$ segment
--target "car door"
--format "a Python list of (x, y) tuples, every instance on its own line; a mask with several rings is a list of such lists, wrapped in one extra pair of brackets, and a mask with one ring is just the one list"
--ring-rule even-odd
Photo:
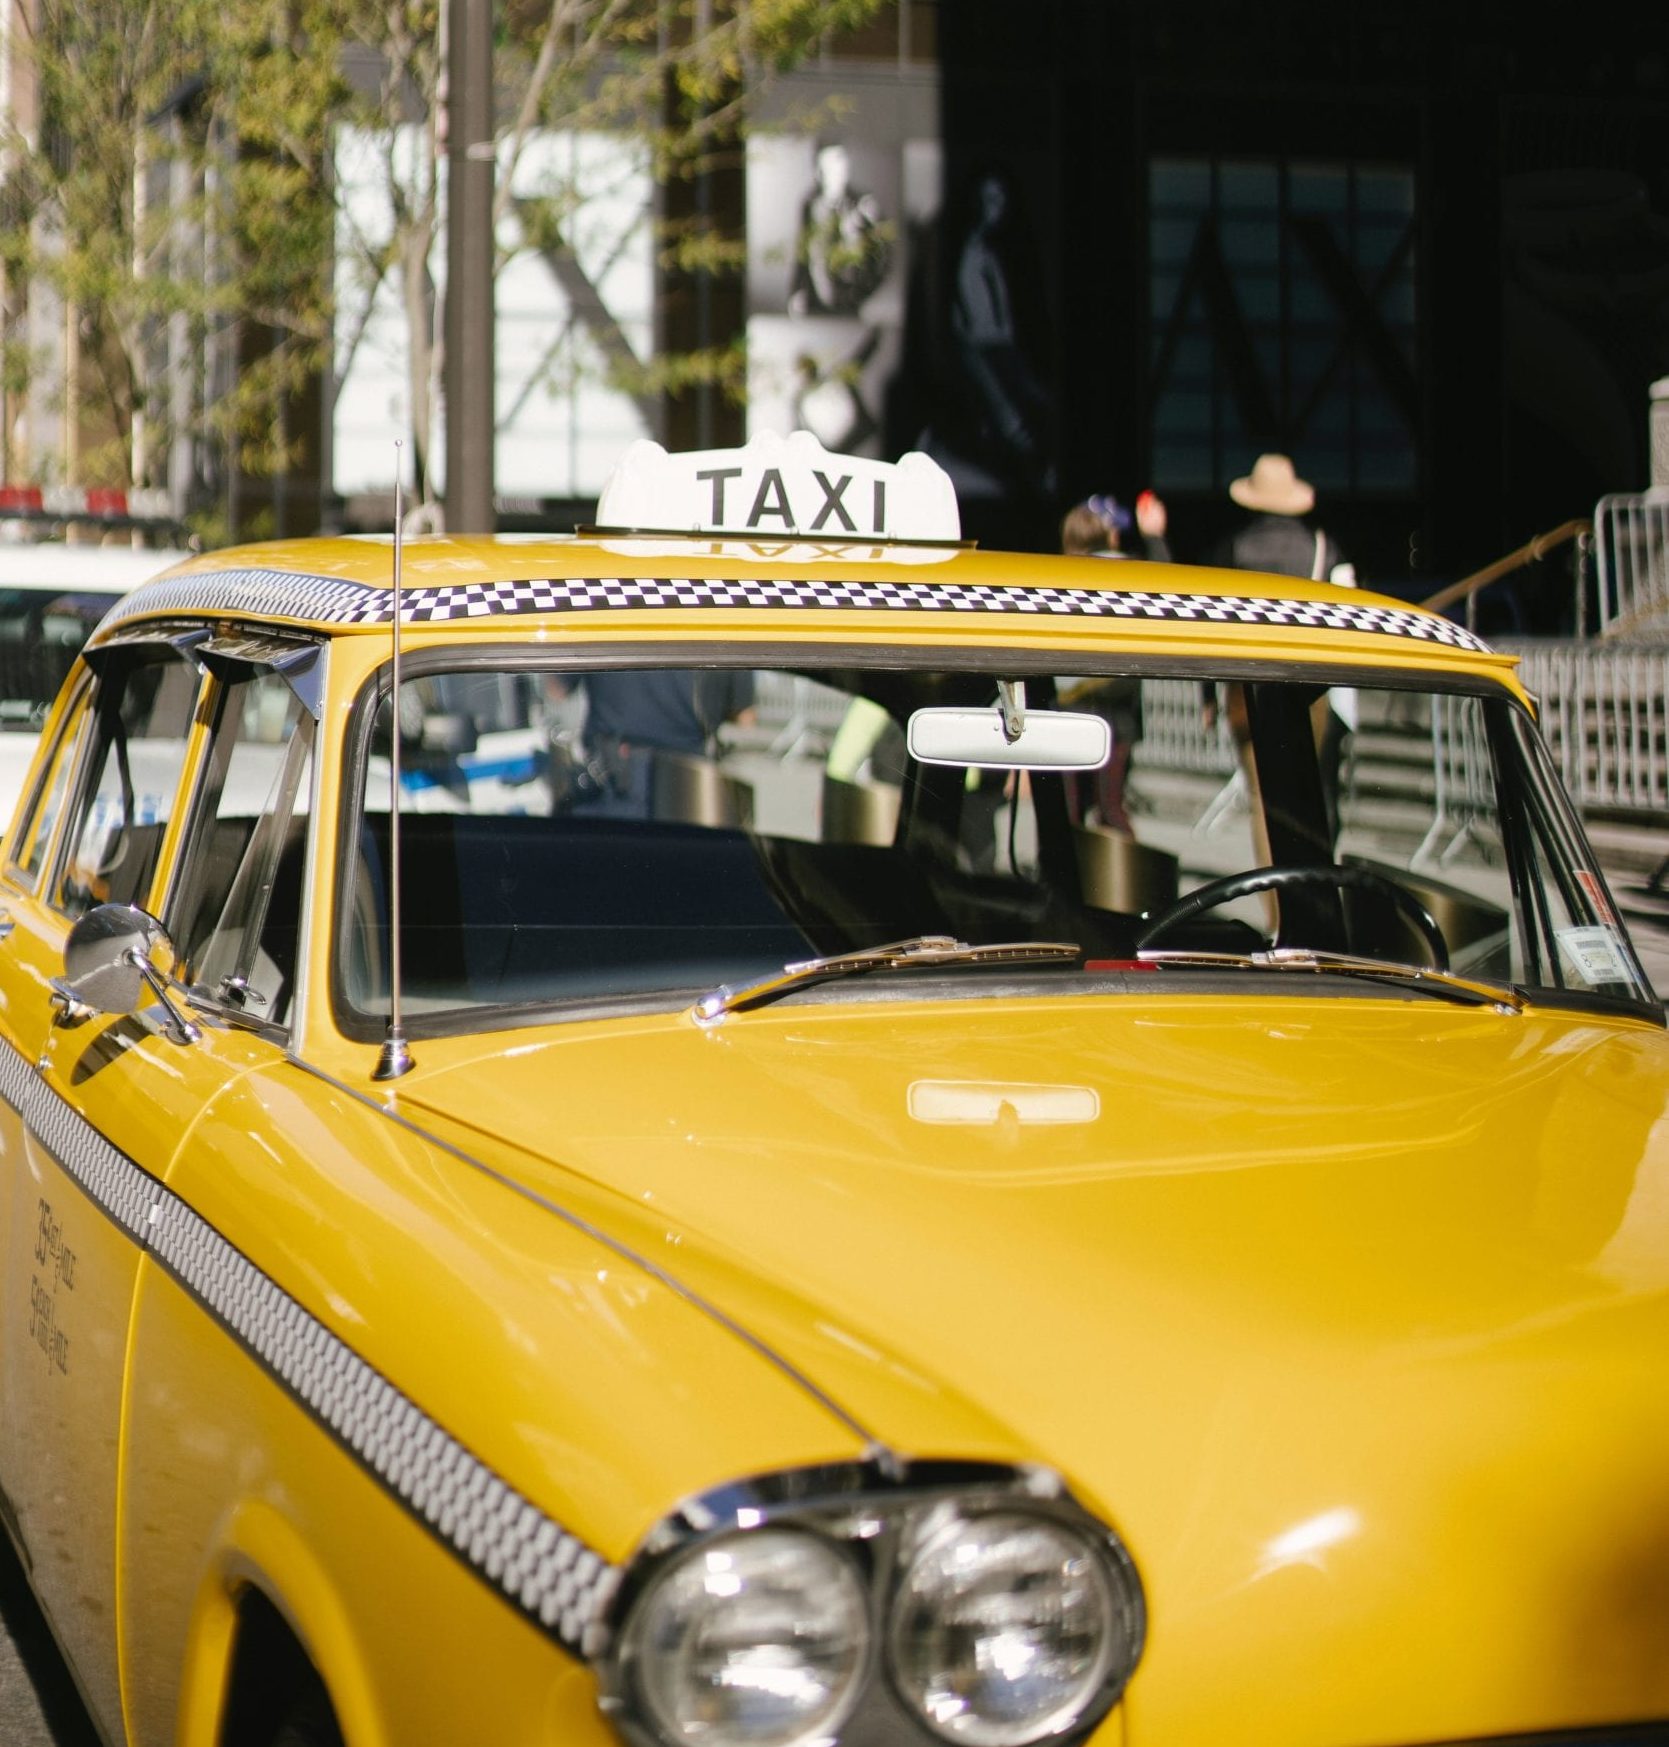
[(194, 745), (201, 674), (191, 659), (165, 642), (109, 651), (76, 708), (74, 767), (63, 777), (69, 797), (53, 848), (27, 892), (11, 895), (13, 929), (0, 949), (0, 1042), (9, 1133), (5, 1156), (10, 1222), (6, 1260), (7, 1342), (0, 1360), (0, 1402), (7, 1434), (3, 1486), (33, 1585), (67, 1649), (102, 1726), (117, 1740), (121, 1734), (111, 1621), (114, 1484), (127, 1319), (136, 1278), (146, 1199), (136, 1158), (164, 1153), (168, 1138), (143, 1096), (100, 1129), (79, 1114), (90, 1081), (109, 1088), (108, 1063), (137, 1091), (143, 1062), (127, 1062), (140, 1027), (134, 1019), (88, 1018), (64, 1025), (50, 982), (63, 971), (64, 942), (75, 919), (99, 901), (150, 903)]
[(28, 1438), (4, 1393), (4, 1377), (14, 1342), (33, 1342), (47, 1335), (42, 1326), (43, 1288), (35, 1272), (20, 1277), (12, 1263), (14, 1208), (38, 1238), (41, 1216), (22, 1185), (28, 1181), (25, 1128), (21, 1110), (41, 1026), (22, 1020), (26, 1010), (43, 1020), (35, 994), (52, 969), (51, 947), (40, 944), (40, 907), (33, 900), (45, 876), (47, 857), (62, 819), (70, 781), (91, 722), (91, 676), (83, 672), (60, 715), (26, 802), (22, 804), (7, 844), (4, 874), (0, 878), (0, 1266), (6, 1270), (0, 1301), (0, 1514), (11, 1529), (17, 1527), (6, 1489), (7, 1477), (28, 1453)]
[[(12, 1432), (4, 1483), (35, 1588), (108, 1736), (124, 1739), (116, 1622), (119, 1471), (131, 1380), (125, 1374), (130, 1323), (150, 1218), (170, 1162), (217, 1091), (281, 1051), (280, 1025), (259, 1012), (287, 1013), (295, 972), (301, 887), (278, 879), (288, 830), (263, 827), (263, 798), (281, 778), (293, 791), (310, 779), (312, 715), (277, 675), (239, 663), (201, 680), (201, 652), (149, 645), (113, 654), (94, 691), (86, 747), (50, 878), (20, 909), (0, 1036), (12, 1067), (7, 1099), (22, 1116), (23, 1152), (9, 1159), (11, 1218), (9, 1279), (28, 1284), (31, 1337), (14, 1329), (3, 1356), (4, 1416)], [(170, 923), (185, 937), (170, 1007), (146, 994), (134, 1013), (86, 1014), (51, 988), (71, 925), (96, 902), (164, 906)], [(148, 1583), (194, 1582), (196, 1574), (171, 1570), (160, 1547)], [(189, 1008), (183, 987), (206, 970), (215, 980)], [(189, 1404), (189, 1379), (181, 1379), (175, 1397)], [(281, 890), (287, 914), (272, 914)]]

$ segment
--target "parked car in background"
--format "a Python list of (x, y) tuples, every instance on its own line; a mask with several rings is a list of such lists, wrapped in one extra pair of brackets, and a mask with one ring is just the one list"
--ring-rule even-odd
[[(70, 668), (0, 853), (0, 1514), (106, 1739), (134, 1747), (1408, 1747), (1416, 1743), (1656, 1743), (1669, 1727), (1669, 1034), (1508, 659), (1437, 615), (1323, 582), (969, 550), (939, 469), (831, 456), (803, 437), (688, 458), (635, 447), (580, 538), (297, 541), (200, 556), (117, 602)], [(1138, 682), (1146, 702), (1126, 836), (1096, 827), (1088, 798), (1112, 743), (1106, 691)], [(1194, 774), (1159, 747), (1210, 700), (1225, 762)]]
[[(65, 538), (66, 519), (60, 515), (46, 522), (25, 521), (0, 500), (0, 815), (9, 816), (34, 753), (36, 737), (83, 643), (116, 597), (192, 554), (182, 544), (106, 545)], [(145, 523), (141, 536), (177, 535), (178, 529)]]

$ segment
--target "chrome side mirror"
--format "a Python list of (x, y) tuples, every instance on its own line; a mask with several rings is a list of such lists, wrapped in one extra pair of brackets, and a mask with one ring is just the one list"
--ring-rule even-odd
[(148, 986), (164, 1010), (166, 1035), (177, 1044), (195, 1043), (201, 1035), (198, 1027), (175, 1007), (167, 984), (150, 960), (150, 952), (167, 937), (157, 920), (133, 905), (104, 904), (89, 910), (73, 924), (65, 944), (65, 975), (52, 980), (52, 999), (66, 1022), (100, 1014), (127, 1014), (138, 1008), (143, 989)]

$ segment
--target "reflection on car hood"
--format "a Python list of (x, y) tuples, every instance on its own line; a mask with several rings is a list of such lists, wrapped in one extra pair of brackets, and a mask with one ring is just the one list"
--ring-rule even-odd
[[(1148, 1585), (1153, 1636), (1127, 1705), (1130, 1742), (1382, 1743), (1481, 1736), (1548, 1724), (1669, 1716), (1669, 1184), (1669, 1042), (1644, 1024), (1389, 1001), (1175, 997), (778, 1007), (702, 1032), (682, 1017), (553, 1031), (513, 1052), (414, 1076), (410, 1099), (600, 1185), (621, 1231), (797, 1360), (883, 1439), (912, 1454), (1026, 1454), (1053, 1464), (1125, 1533)], [(528, 1163), (548, 1193), (563, 1173)]]

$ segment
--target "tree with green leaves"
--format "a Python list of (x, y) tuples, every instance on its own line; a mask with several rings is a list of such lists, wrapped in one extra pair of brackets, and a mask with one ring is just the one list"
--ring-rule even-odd
[[(383, 288), (396, 287), (402, 316), (410, 444), (421, 501), (434, 501), (430, 462), (443, 382), (444, 291), (432, 269), (445, 221), (445, 5), (437, 0), (11, 0), (12, 104), (0, 113), (0, 436), (8, 476), (69, 477), (72, 483), (174, 487), (215, 538), (227, 531), (215, 509), (229, 474), (283, 474), (317, 441), (319, 409), (301, 412), (310, 386), (343, 373)], [(615, 386), (634, 396), (649, 422), (662, 397), (707, 384), (740, 399), (745, 363), (734, 344), (658, 352), (632, 344), (611, 316), (595, 280), (609, 243), (580, 239), (600, 191), (595, 164), (533, 170), (536, 143), (555, 135), (629, 139), (656, 186), (677, 191), (738, 166), (751, 110), (772, 82), (829, 39), (874, 17), (890, 0), (501, 0), (494, 13), (496, 98), (494, 221), (501, 261), (530, 250), (545, 259)], [(659, 212), (656, 249), (662, 273), (737, 278), (746, 239), (698, 201), (669, 199)], [(350, 138), (382, 191), (380, 224), (347, 223), (336, 192), (337, 145)]]
[[(650, 219), (661, 280), (739, 284), (747, 251), (738, 211), (680, 195), (724, 174), (738, 175), (751, 115), (774, 82), (832, 39), (876, 17), (891, 0), (508, 0), (495, 17), (494, 233), (501, 267), (520, 254), (544, 260), (609, 383), (633, 398), (647, 427), (660, 430), (665, 402), (693, 389), (714, 388), (739, 404), (745, 392), (746, 358), (734, 335), (706, 344), (636, 345), (612, 314), (598, 282), (625, 242), (622, 234), (599, 234), (600, 217), (623, 170), (619, 157), (573, 156), (559, 168), (538, 148), (553, 138), (628, 140), (662, 199)], [(444, 296), (433, 265), (445, 221), (444, 5), (431, 0), (366, 1), (353, 26), (381, 71), (344, 110), (343, 117), (381, 190), (379, 225), (340, 232), (343, 302), (338, 375), (345, 373), (380, 288), (396, 283), (403, 320), (411, 446), (418, 496), (430, 504), (435, 495), (429, 462), (444, 378)], [(554, 359), (545, 360), (546, 382), (566, 388)]]
[(332, 231), (328, 162), (330, 119), (345, 93), (328, 9), (252, 0), (227, 8), (196, 0), (32, 0), (10, 8), (11, 101), (0, 130), (0, 269), (5, 277), (4, 458), (8, 475), (60, 478), (77, 485), (178, 486), (185, 456), (200, 509), (212, 474), (230, 467), (270, 473), (292, 465), (301, 440), (285, 412), (327, 359), (331, 328), (327, 264)]

